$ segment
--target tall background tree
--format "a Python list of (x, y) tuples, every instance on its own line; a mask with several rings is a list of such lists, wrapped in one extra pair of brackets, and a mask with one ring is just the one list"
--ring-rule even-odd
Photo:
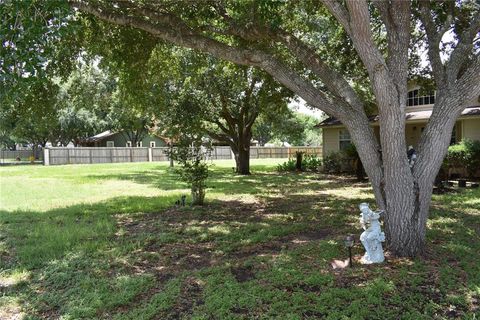
[(148, 106), (145, 99), (138, 98), (138, 95), (132, 95), (125, 91), (129, 90), (123, 86), (119, 86), (112, 97), (111, 106), (108, 116), (108, 120), (110, 129), (117, 132), (121, 132), (124, 136), (126, 140), (131, 142), (133, 147), (138, 146), (148, 133), (153, 130), (155, 121), (153, 111)]
[(236, 167), (236, 172), (240, 174), (250, 174), (250, 148), (252, 141), (253, 127), (259, 115), (273, 113), (287, 112), (287, 100), (291, 96), (291, 92), (283, 88), (267, 74), (253, 68), (241, 67), (207, 58), (207, 63), (203, 66), (194, 66), (197, 70), (186, 70), (190, 77), (181, 77), (183, 83), (175, 87), (187, 90), (185, 97), (195, 104), (190, 108), (180, 105), (178, 120), (187, 121), (181, 118), (184, 113), (194, 112), (201, 117), (203, 131), (216, 141), (230, 146), (235, 157)]
[(63, 145), (66, 143), (71, 142), (76, 146), (85, 141), (87, 138), (112, 127), (108, 115), (112, 112), (113, 104), (113, 96), (117, 86), (115, 80), (92, 63), (87, 63), (79, 61), (77, 66), (65, 80), (59, 79), (55, 80), (59, 82), (60, 90), (56, 100), (56, 108), (58, 111), (58, 121), (60, 125), (60, 131), (58, 135)]
[(281, 145), (287, 143), (298, 146), (316, 146), (321, 145), (322, 141), (321, 129), (315, 127), (320, 121), (316, 117), (291, 110), (287, 110), (284, 112), (273, 112), (261, 115), (253, 128), (253, 138), (258, 141), (259, 145), (264, 146), (267, 142)]
[[(196, 133), (209, 136), (214, 142), (224, 144), (231, 147), (236, 163), (236, 172), (240, 174), (250, 174), (250, 146), (252, 142), (253, 129), (259, 116), (267, 117), (271, 114), (294, 115), (289, 112), (287, 105), (292, 93), (277, 82), (269, 75), (255, 68), (239, 66), (194, 52), (190, 50), (156, 50), (156, 54), (152, 55), (146, 65), (146, 71), (152, 75), (144, 82), (144, 91), (149, 90), (149, 95), (140, 100), (153, 100), (152, 107), (155, 111), (155, 118), (160, 129), (169, 128), (176, 131), (175, 135)], [(168, 76), (161, 72), (157, 76), (154, 70), (167, 70)]]
[(18, 96), (7, 105), (2, 106), (3, 111), (10, 126), (10, 134), (16, 142), (21, 143), (30, 144), (35, 148), (39, 146), (44, 147), (48, 141), (54, 138), (54, 133), (58, 131), (59, 127), (58, 118), (58, 111), (55, 106), (56, 104), (56, 99), (59, 89), (58, 85), (45, 78), (43, 82), (35, 81), (31, 82), (27, 92)]

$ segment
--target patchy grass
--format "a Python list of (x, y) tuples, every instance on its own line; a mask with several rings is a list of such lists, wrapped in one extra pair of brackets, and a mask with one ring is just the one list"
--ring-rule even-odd
[[(153, 163), (48, 167), (34, 166), (0, 168), (0, 292), (0, 319), (186, 319), (449, 319), (479, 319), (480, 312), (480, 190), (467, 190), (457, 193), (434, 196), (428, 230), (428, 249), (425, 256), (414, 260), (389, 258), (385, 264), (333, 270), (330, 264), (333, 259), (345, 259), (346, 253), (341, 241), (347, 233), (360, 234), (357, 204), (364, 201), (374, 203), (368, 184), (355, 182), (348, 177), (336, 177), (318, 174), (276, 174), (274, 161), (253, 161), (251, 177), (233, 175), (231, 162), (217, 162), (208, 181), (207, 205), (203, 207), (175, 207), (172, 203), (188, 190), (164, 164)], [(357, 261), (363, 249), (358, 243), (353, 250)]]

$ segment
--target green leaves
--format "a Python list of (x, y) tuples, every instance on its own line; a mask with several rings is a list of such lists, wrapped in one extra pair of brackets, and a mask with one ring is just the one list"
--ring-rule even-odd
[(53, 0), (38, 1), (34, 0), (8, 0), (3, 2), (0, 8), (0, 64), (2, 77), (0, 79), (0, 97), (3, 103), (7, 98), (14, 99), (24, 93), (28, 85), (24, 79), (29, 78), (40, 82), (45, 81), (46, 76), (57, 72), (61, 73), (71, 69), (72, 58), (78, 50), (78, 43), (75, 38), (78, 30), (75, 26), (76, 22), (73, 12), (65, 1)]
[(453, 145), (448, 148), (448, 152), (443, 162), (443, 166), (449, 168), (465, 168), (470, 176), (474, 176), (476, 172), (480, 169), (480, 141), (473, 141), (466, 139), (468, 140), (463, 140), (458, 144)]

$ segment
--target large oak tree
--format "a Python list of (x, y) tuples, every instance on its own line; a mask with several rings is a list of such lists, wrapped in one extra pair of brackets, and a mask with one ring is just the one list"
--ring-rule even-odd
[[(243, 175), (250, 175), (250, 147), (252, 142), (253, 128), (259, 115), (287, 113), (288, 109), (287, 104), (292, 95), (291, 91), (286, 89), (264, 72), (255, 68), (240, 66), (215, 59), (207, 58), (186, 52), (178, 68), (177, 76), (166, 82), (164, 95), (171, 98), (165, 104), (165, 110), (159, 112), (166, 112), (177, 127), (191, 126), (193, 122), (197, 122), (199, 131), (211, 137), (214, 142), (228, 145), (232, 150), (236, 164), (236, 172)], [(175, 67), (171, 64), (170, 71)]]
[[(310, 105), (340, 119), (350, 132), (373, 188), (378, 207), (386, 210), (385, 224), (389, 248), (398, 255), (414, 256), (424, 250), (426, 227), (434, 180), (446, 152), (455, 121), (468, 102), (480, 95), (480, 63), (478, 34), (480, 29), (480, 10), (474, 1), (412, 2), (400, 0), (382, 1), (353, 0), (285, 1), (230, 1), (226, 0), (189, 2), (164, 0), (158, 1), (69, 0), (70, 5), (77, 10), (114, 25), (142, 31), (160, 43), (169, 43), (202, 51), (237, 64), (259, 67), (305, 100)], [(412, 67), (409, 51), (414, 31), (421, 33), (426, 44), (431, 70), (430, 75), (435, 82), (436, 100), (432, 115), (422, 135), (418, 150), (418, 160), (412, 171), (407, 164), (405, 136), (405, 114), (408, 75)], [(363, 72), (369, 77), (363, 80), (374, 94), (379, 114), (380, 141), (377, 141), (369, 124), (366, 111), (367, 105), (355, 84), (356, 78), (349, 72), (344, 72), (337, 62), (346, 56), (359, 63), (358, 71)], [(332, 25), (346, 34), (345, 49), (338, 52), (328, 52)], [(453, 34), (455, 38), (448, 53), (443, 51), (442, 38), (446, 33)]]

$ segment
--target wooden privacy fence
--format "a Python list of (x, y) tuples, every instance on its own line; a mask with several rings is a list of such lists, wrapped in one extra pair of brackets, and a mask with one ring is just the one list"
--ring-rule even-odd
[(16, 161), (17, 159), (21, 159), (18, 161), (30, 161), (29, 157), (34, 156), (35, 159), (42, 160), (43, 158), (43, 154), (42, 150), (15, 150), (14, 151), (8, 150), (0, 150), (0, 162), (4, 163), (9, 162)]
[(150, 161), (151, 155), (150, 148), (139, 148), (117, 147), (82, 147), (78, 148), (52, 148), (44, 149), (44, 164), (47, 165), (74, 164), (108, 163), (131, 162), (145, 162)]
[(296, 152), (302, 152), (307, 155), (315, 155), (321, 158), (322, 154), (322, 147), (303, 147), (251, 147), (250, 154), (250, 159), (274, 158), (291, 158), (296, 156)]
[[(167, 153), (168, 147), (153, 148), (139, 147), (134, 148), (124, 147), (91, 147), (69, 148), (44, 148), (44, 165), (76, 164), (107, 163), (132, 162), (142, 162), (165, 161), (169, 160)], [(250, 155), (250, 159), (278, 158), (286, 158), (295, 157), (296, 151), (301, 151), (305, 154), (321, 156), (322, 152), (322, 147), (251, 147)], [(225, 160), (235, 158), (229, 146), (214, 146), (209, 156), (209, 159), (216, 160)]]

